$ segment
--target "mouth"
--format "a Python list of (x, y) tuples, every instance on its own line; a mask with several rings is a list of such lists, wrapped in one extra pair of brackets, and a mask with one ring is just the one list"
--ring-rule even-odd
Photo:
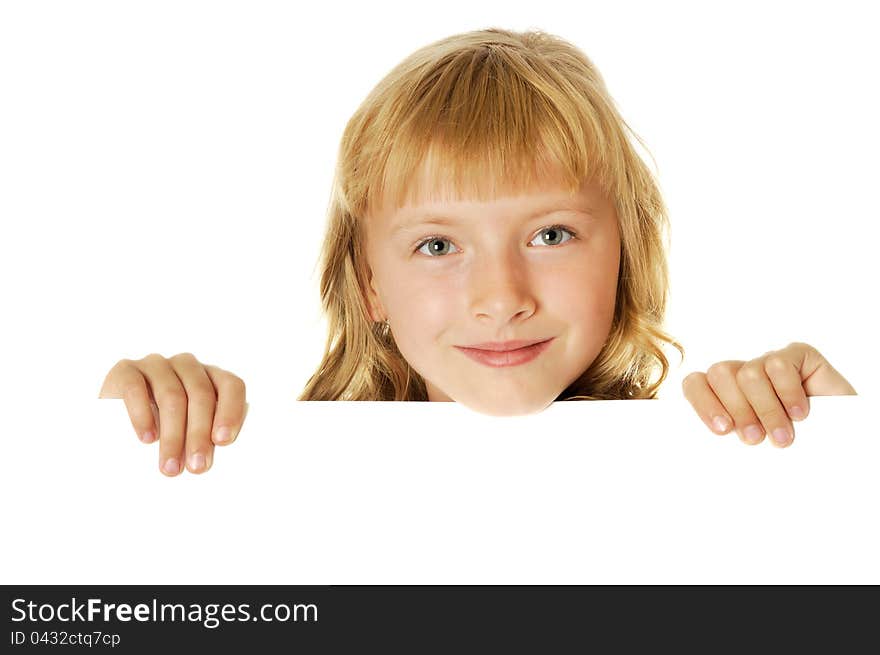
[(543, 340), (524, 340), (516, 341), (483, 343), (470, 346), (454, 346), (461, 352), (473, 360), (486, 366), (497, 368), (522, 365), (535, 359), (548, 348), (554, 338)]

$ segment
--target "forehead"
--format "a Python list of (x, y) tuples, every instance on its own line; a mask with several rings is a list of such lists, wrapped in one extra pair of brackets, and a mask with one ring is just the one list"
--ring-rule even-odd
[(476, 222), (489, 224), (518, 223), (559, 211), (574, 211), (597, 218), (608, 213), (609, 205), (600, 190), (593, 184), (584, 184), (580, 190), (572, 191), (563, 185), (551, 185), (516, 191), (491, 199), (478, 199), (463, 197), (444, 197), (430, 196), (416, 199), (401, 207), (385, 209), (370, 216), (367, 221), (369, 231), (376, 231), (389, 234), (404, 233), (422, 223), (456, 224), (462, 221), (469, 223)]
[(587, 210), (607, 206), (607, 195), (596, 181), (586, 179), (575, 184), (563, 170), (532, 163), (533, 169), (523, 166), (510, 175), (496, 176), (486, 171), (471, 175), (465, 180), (457, 179), (436, 159), (427, 158), (402, 186), (390, 185), (365, 214), (367, 226), (383, 224), (390, 226), (412, 217), (434, 217), (471, 209), (513, 211), (517, 216), (558, 209)]
[(395, 229), (414, 222), (434, 220), (438, 222), (451, 221), (461, 218), (476, 218), (514, 220), (524, 220), (556, 211), (568, 210), (592, 213), (595, 203), (590, 201), (590, 194), (583, 192), (571, 192), (564, 188), (551, 187), (521, 191), (502, 196), (489, 200), (481, 200), (470, 198), (459, 198), (447, 200), (427, 199), (409, 204), (377, 217), (389, 227)]

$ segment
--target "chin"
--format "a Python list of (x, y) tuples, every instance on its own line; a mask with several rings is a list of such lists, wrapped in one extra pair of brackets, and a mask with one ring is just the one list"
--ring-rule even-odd
[(455, 398), (456, 401), (477, 412), (488, 415), (501, 417), (506, 416), (517, 416), (537, 413), (542, 411), (552, 404), (557, 396), (549, 396), (545, 397), (517, 398), (479, 397)]

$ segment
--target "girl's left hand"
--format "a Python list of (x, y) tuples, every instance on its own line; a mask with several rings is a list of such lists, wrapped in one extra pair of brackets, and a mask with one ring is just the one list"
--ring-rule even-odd
[(708, 427), (718, 434), (727, 434), (731, 427), (735, 427), (740, 439), (748, 445), (759, 444), (768, 433), (774, 446), (785, 447), (792, 443), (794, 436), (792, 420), (803, 420), (809, 412), (808, 396), (856, 395), (856, 391), (842, 375), (834, 369), (818, 351), (808, 344), (795, 342), (778, 351), (772, 351), (750, 361), (722, 361), (711, 366), (706, 373), (693, 372), (682, 381), (682, 388), (685, 396)]

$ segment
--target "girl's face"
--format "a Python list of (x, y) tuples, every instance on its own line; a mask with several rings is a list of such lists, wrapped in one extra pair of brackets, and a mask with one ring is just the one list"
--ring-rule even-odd
[(586, 184), (573, 196), (560, 185), (549, 184), (523, 195), (502, 197), (491, 202), (431, 201), (394, 210), (376, 209), (366, 219), (366, 248), (369, 271), (368, 301), (372, 320), (388, 320), (399, 351), (426, 382), (430, 401), (458, 401), (477, 411), (501, 416), (536, 412), (548, 406), (593, 363), (610, 332), (614, 312), (620, 253), (618, 222), (614, 206), (595, 184)]

